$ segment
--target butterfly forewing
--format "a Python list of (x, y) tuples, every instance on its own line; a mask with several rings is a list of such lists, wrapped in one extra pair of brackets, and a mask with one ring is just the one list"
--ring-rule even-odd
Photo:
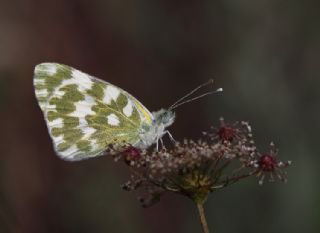
[(134, 144), (139, 141), (139, 131), (142, 124), (149, 125), (152, 123), (152, 115), (141, 103), (128, 93), (113, 85), (84, 73), (68, 66), (54, 63), (43, 63), (36, 66), (34, 80), (35, 93), (46, 120), (49, 132), (53, 142), (55, 150), (60, 157), (67, 160), (79, 160), (100, 155), (105, 151), (109, 144), (120, 146), (124, 143)]

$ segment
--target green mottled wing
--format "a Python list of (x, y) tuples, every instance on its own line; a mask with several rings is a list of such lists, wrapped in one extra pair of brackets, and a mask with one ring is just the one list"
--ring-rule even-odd
[(34, 81), (35, 93), (41, 109), (43, 111), (50, 135), (53, 141), (54, 147), (58, 156), (66, 160), (79, 160), (97, 156), (103, 153), (109, 144), (120, 145), (125, 142), (132, 144), (139, 142), (139, 131), (142, 125), (151, 125), (153, 119), (152, 115), (143, 105), (127, 92), (115, 86), (84, 73), (68, 66), (54, 63), (43, 63), (35, 66)]

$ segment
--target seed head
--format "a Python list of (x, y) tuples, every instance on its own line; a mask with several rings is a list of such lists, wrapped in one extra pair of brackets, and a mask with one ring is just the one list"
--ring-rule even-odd
[(291, 164), (291, 161), (285, 161), (287, 162), (280, 161), (277, 159), (278, 151), (275, 147), (274, 143), (271, 143), (270, 146), (271, 147), (269, 152), (267, 153), (262, 153), (262, 154), (257, 152), (254, 156), (254, 158), (248, 165), (256, 169), (257, 177), (259, 177), (259, 184), (262, 185), (266, 177), (269, 177), (269, 181), (271, 182), (275, 181), (275, 177), (284, 182), (288, 181), (287, 180), (286, 172), (282, 170)]
[(275, 168), (277, 164), (277, 163), (274, 156), (268, 153), (264, 154), (262, 154), (258, 161), (258, 165), (262, 171), (273, 171)]
[(156, 149), (140, 150), (129, 144), (124, 146), (121, 150), (114, 150), (112, 146), (110, 148), (114, 155), (116, 161), (121, 160), (127, 164), (132, 174), (131, 179), (122, 186), (124, 190), (140, 192), (139, 200), (143, 207), (147, 207), (159, 201), (161, 196), (167, 192), (171, 192), (183, 195), (191, 199), (196, 202), (204, 202), (210, 192), (218, 190), (250, 176), (255, 176), (259, 177), (259, 183), (262, 183), (266, 173), (271, 177), (276, 176), (284, 180), (284, 173), (281, 169), (290, 164), (288, 163), (279, 162), (276, 158), (277, 151), (273, 147), (269, 153), (260, 154), (257, 149), (252, 138), (251, 126), (246, 122), (236, 122), (228, 125), (221, 117), (219, 127), (204, 133), (204, 136), (196, 141), (186, 139), (182, 142), (178, 142), (170, 148), (157, 151)]

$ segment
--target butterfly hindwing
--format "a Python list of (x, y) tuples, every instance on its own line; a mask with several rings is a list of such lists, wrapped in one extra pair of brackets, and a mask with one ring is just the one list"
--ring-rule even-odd
[(120, 145), (124, 142), (134, 144), (139, 140), (139, 131), (142, 124), (149, 125), (152, 123), (152, 114), (137, 100), (128, 93), (113, 85), (86, 74), (68, 66), (54, 63), (43, 63), (36, 66), (35, 70), (34, 83), (35, 91), (40, 107), (44, 114), (50, 135), (53, 141), (54, 147), (58, 155), (62, 158), (68, 160), (79, 160), (96, 156), (102, 154), (109, 144)]

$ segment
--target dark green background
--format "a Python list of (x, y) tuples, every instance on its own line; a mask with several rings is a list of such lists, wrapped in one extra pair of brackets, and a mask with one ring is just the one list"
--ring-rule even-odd
[(262, 151), (268, 150), (269, 141), (274, 141), (279, 148), (281, 158), (294, 161), (289, 170), (289, 182), (285, 185), (278, 183), (258, 186), (257, 180), (253, 178), (211, 195), (205, 207), (208, 215), (209, 226), (215, 233), (283, 233), (320, 232), (319, 142), (320, 50), (320, 2), (315, 0), (243, 0), (179, 0), (133, 0), (129, 1), (113, 0), (88, 1), (64, 0), (47, 1), (25, 0), (0, 1), (0, 124), (1, 129), (0, 184), (0, 232), (44, 233), (127, 232), (131, 233), (200, 232), (200, 227), (193, 204), (185, 198), (172, 195), (165, 196), (160, 203), (149, 209), (142, 209), (132, 194), (121, 191), (120, 186), (128, 176), (125, 166), (113, 163), (109, 157), (103, 157), (75, 163), (65, 162), (55, 157), (42, 115), (34, 97), (32, 79), (34, 66), (40, 62), (53, 61), (70, 65), (121, 87), (135, 96), (151, 110), (168, 106), (191, 89), (215, 76), (216, 87), (223, 87), (226, 92), (183, 106), (177, 110), (177, 119), (171, 130), (176, 139), (197, 138), (202, 131), (217, 123), (220, 116), (224, 116), (227, 121), (240, 120), (249, 120), (253, 127), (257, 143)]

